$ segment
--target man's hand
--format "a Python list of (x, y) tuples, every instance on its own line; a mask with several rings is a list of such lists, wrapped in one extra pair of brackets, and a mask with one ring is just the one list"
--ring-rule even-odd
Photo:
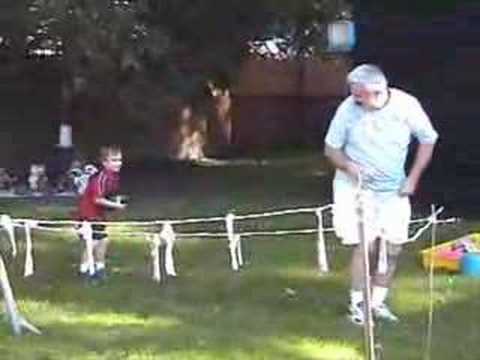
[(362, 168), (356, 163), (352, 161), (347, 161), (345, 165), (345, 171), (356, 183), (359, 179), (359, 178), (362, 174)]
[(406, 179), (399, 190), (399, 195), (402, 196), (411, 196), (414, 194), (417, 187), (417, 181), (409, 177), (406, 178)]
[(409, 196), (413, 195), (417, 187), (419, 181), (424, 170), (429, 163), (430, 162), (435, 144), (419, 144), (416, 153), (413, 164), (411, 168), (408, 176), (401, 188), (400, 187), (399, 194), (402, 196)]

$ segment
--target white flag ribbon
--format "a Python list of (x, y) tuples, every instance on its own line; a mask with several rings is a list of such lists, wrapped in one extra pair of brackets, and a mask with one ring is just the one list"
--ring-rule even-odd
[(317, 248), (318, 264), (320, 273), (328, 273), (329, 269), (326, 251), (325, 237), (323, 221), (323, 212), (321, 208), (318, 208), (316, 211), (318, 231), (317, 236)]
[(176, 240), (176, 236), (173, 228), (171, 224), (167, 222), (163, 226), (160, 236), (166, 243), (165, 256), (165, 266), (166, 274), (172, 276), (176, 276), (175, 266), (174, 261), (173, 253), (174, 245)]
[(234, 271), (238, 271), (240, 266), (238, 259), (237, 252), (238, 245), (240, 241), (240, 237), (235, 235), (234, 228), (234, 222), (235, 216), (233, 213), (229, 213), (225, 218), (225, 222), (227, 233), (229, 244), (229, 250), (230, 254), (231, 266)]
[(24, 223), (26, 246), (25, 262), (24, 269), (24, 277), (28, 277), (34, 274), (34, 265), (33, 254), (32, 233), (32, 229), (38, 225), (34, 222), (29, 220)]
[(153, 271), (152, 277), (155, 282), (161, 282), (160, 256), (160, 253), (161, 239), (159, 234), (146, 234), (147, 242), (148, 240), (151, 244), (151, 251)]
[(4, 214), (0, 216), (0, 227), (4, 228), (8, 235), (9, 241), (11, 245), (12, 249), (12, 256), (16, 258), (17, 252), (17, 248), (16, 244), (15, 235), (14, 225), (12, 220), (10, 216)]

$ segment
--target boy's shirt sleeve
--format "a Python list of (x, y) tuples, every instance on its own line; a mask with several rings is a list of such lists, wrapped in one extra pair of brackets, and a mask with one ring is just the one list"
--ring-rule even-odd
[(91, 196), (93, 201), (95, 201), (100, 198), (104, 198), (106, 194), (105, 179), (106, 181), (105, 176), (101, 173), (93, 179), (91, 180), (93, 181), (92, 188), (92, 194)]

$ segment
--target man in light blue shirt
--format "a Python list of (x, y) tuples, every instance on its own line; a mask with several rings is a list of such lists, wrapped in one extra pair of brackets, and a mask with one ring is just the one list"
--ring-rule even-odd
[[(384, 73), (375, 65), (365, 64), (357, 67), (350, 72), (347, 79), (351, 94), (339, 106), (328, 130), (325, 140), (325, 154), (336, 169), (333, 185), (334, 193), (334, 226), (337, 234), (345, 245), (354, 245), (351, 267), (352, 283), (350, 295), (350, 318), (354, 323), (363, 324), (365, 315), (363, 309), (363, 261), (358, 230), (358, 216), (355, 210), (360, 178), (365, 201), (365, 230), (366, 240), (370, 242), (370, 251), (378, 253), (378, 248), (383, 240), (386, 245), (387, 271), (381, 274), (372, 265), (372, 300), (373, 312), (376, 317), (394, 321), (398, 320), (385, 304), (402, 244), (408, 241), (408, 226), (411, 210), (408, 196), (413, 195), (422, 174), (432, 157), (434, 145), (438, 136), (425, 112), (417, 99), (401, 90), (389, 87)], [(405, 163), (410, 143), (413, 137), (418, 141), (415, 159), (407, 177), (405, 173)]]

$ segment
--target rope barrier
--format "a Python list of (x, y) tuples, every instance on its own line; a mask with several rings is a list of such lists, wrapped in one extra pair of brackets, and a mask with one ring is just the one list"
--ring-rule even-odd
[[(32, 276), (34, 271), (33, 244), (31, 234), (32, 230), (60, 233), (72, 233), (80, 236), (85, 243), (89, 275), (94, 274), (95, 270), (93, 251), (94, 243), (93, 234), (107, 234), (107, 232), (92, 229), (92, 225), (123, 226), (127, 227), (128, 224), (147, 226), (162, 224), (162, 229), (159, 234), (158, 229), (146, 231), (118, 231), (118, 236), (143, 237), (152, 247), (151, 252), (153, 268), (153, 280), (161, 283), (160, 258), (160, 246), (165, 245), (164, 259), (165, 273), (169, 276), (176, 276), (173, 251), (176, 240), (188, 238), (227, 238), (232, 270), (238, 271), (243, 264), (243, 258), (241, 242), (242, 238), (252, 237), (300, 235), (317, 234), (317, 254), (319, 273), (327, 273), (329, 269), (327, 258), (325, 239), (325, 234), (335, 232), (334, 227), (324, 227), (324, 213), (333, 209), (333, 204), (328, 205), (314, 208), (301, 208), (240, 215), (228, 214), (224, 217), (196, 218), (177, 220), (142, 221), (126, 222), (96, 222), (61, 220), (43, 220), (24, 218), (12, 218), (7, 215), (0, 215), (0, 226), (7, 231), (12, 247), (12, 253), (16, 254), (15, 228), (22, 228), (25, 232), (26, 248), (24, 277)], [(317, 221), (317, 228), (290, 229), (263, 231), (245, 231), (235, 232), (235, 221), (296, 214), (315, 213)], [(225, 224), (225, 232), (180, 232), (176, 233), (173, 229), (173, 225), (189, 224), (205, 222), (216, 222), (221, 220)], [(417, 239), (434, 224), (452, 223), (458, 220), (453, 218), (438, 221), (438, 215), (444, 210), (441, 208), (427, 218), (413, 219), (410, 224), (425, 224), (411, 237), (410, 242)], [(379, 271), (384, 271), (386, 267), (386, 253), (386, 249), (379, 254)]]

